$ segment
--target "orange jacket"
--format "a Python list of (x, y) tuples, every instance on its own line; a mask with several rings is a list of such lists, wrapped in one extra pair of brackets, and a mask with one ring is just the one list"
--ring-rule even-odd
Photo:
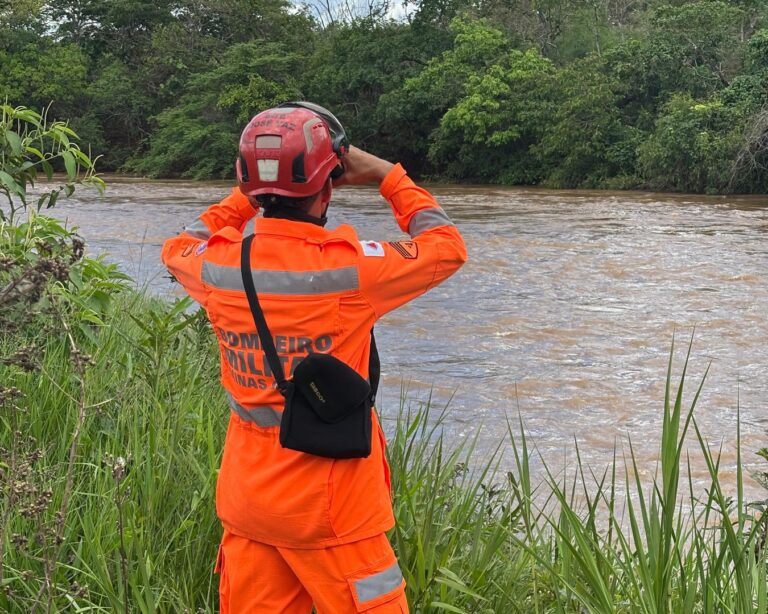
[[(347, 543), (379, 534), (393, 527), (388, 466), (384, 454), (385, 439), (375, 417), (371, 456), (363, 459), (331, 460), (281, 448), (278, 436), (283, 399), (277, 390), (261, 346), (241, 281), (240, 249), (245, 223), (258, 212), (236, 188), (229, 197), (210, 207), (180, 235), (165, 242), (161, 257), (172, 274), (206, 310), (218, 339), (221, 357), (221, 381), (228, 394), (231, 412), (217, 488), (217, 512), (224, 526), (236, 535), (272, 545), (296, 548), (318, 548)], [(410, 234), (413, 240), (391, 243), (361, 242), (352, 226), (344, 225), (330, 231), (312, 224), (273, 218), (257, 218), (251, 260), (256, 291), (287, 375), (309, 351), (329, 352), (357, 370), (364, 378), (368, 376), (371, 329), (378, 317), (433, 288), (456, 271), (466, 261), (466, 248), (459, 232), (428, 191), (416, 186), (397, 164), (381, 183), (380, 192), (390, 202), (399, 227)]]

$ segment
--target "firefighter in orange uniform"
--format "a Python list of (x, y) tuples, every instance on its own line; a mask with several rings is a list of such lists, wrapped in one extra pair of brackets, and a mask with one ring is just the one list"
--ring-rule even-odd
[[(237, 164), (238, 187), (219, 203), (208, 208), (178, 236), (165, 241), (161, 256), (168, 269), (207, 313), (219, 341), (222, 379), (231, 410), (216, 494), (217, 512), (224, 529), (216, 568), (220, 575), (221, 612), (235, 614), (309, 614), (314, 606), (318, 614), (408, 613), (403, 576), (385, 533), (394, 526), (384, 435), (374, 413), (370, 456), (353, 459), (324, 458), (280, 447), (279, 428), (283, 403), (258, 338), (240, 274), (240, 248), (247, 222), (256, 216), (251, 264), (256, 291), (288, 378), (296, 362), (311, 352), (330, 353), (368, 378), (372, 325), (384, 314), (428, 291), (458, 270), (468, 256), (460, 233), (430, 193), (414, 184), (403, 168), (343, 143), (327, 116), (299, 104), (267, 110), (254, 117), (242, 133)], [(330, 231), (323, 228), (333, 186), (377, 183), (397, 222), (412, 240), (392, 243), (359, 240), (355, 230), (346, 224)]]

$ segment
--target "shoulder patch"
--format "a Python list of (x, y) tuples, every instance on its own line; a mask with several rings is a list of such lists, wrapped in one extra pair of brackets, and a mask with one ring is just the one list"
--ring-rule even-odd
[(363, 251), (364, 256), (380, 257), (384, 257), (385, 255), (384, 247), (381, 243), (374, 241), (360, 241)]
[(389, 245), (399, 254), (406, 259), (416, 259), (418, 256), (418, 244), (413, 241), (398, 241), (396, 242), (390, 242)]
[(195, 251), (195, 255), (198, 256), (202, 255), (206, 250), (208, 245), (207, 242), (204, 242), (199, 245)]

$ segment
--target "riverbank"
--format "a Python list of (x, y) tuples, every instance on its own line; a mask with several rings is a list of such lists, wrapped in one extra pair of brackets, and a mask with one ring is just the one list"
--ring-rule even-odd
[[(3, 485), (0, 513), (2, 560), (0, 607), (3, 611), (216, 612), (216, 579), (211, 573), (220, 531), (214, 510), (214, 485), (228, 412), (218, 382), (218, 359), (209, 325), (186, 301), (172, 303), (129, 290), (114, 268), (83, 258), (81, 248), (67, 240), (49, 240), (51, 257), (29, 256), (30, 236), (56, 237), (56, 226), (40, 220), (37, 227), (16, 231), (5, 226), (0, 244), (10, 264), (0, 275), (5, 332), (0, 344), (0, 406)], [(632, 457), (615, 460), (605, 473), (592, 474), (590, 466), (575, 463), (567, 474), (533, 482), (530, 470), (537, 453), (514, 422), (500, 441), (497, 455), (478, 465), (474, 438), (461, 444), (443, 439), (441, 412), (425, 407), (410, 409), (406, 398), (390, 433), (389, 454), (398, 527), (390, 534), (399, 556), (413, 612), (462, 612), (504, 614), (512, 612), (766, 612), (766, 519), (743, 498), (742, 458), (738, 455), (737, 497), (730, 500), (717, 479), (718, 461), (712, 457), (678, 388), (668, 379), (667, 400), (660, 415), (659, 470), (654, 489), (641, 481)], [(712, 478), (704, 490), (685, 480), (686, 453), (681, 443), (685, 430), (694, 432)], [(37, 290), (10, 291), (3, 276), (32, 270), (49, 271)], [(501, 451), (515, 459), (511, 472), (497, 471)], [(620, 505), (622, 490), (631, 495)]]
[[(694, 201), (705, 203), (730, 205), (744, 209), (764, 207), (768, 204), (768, 196), (764, 193), (707, 193), (633, 187), (577, 188), (550, 187), (540, 184), (508, 184), (474, 183), (453, 178), (427, 177), (419, 180), (419, 184), (432, 191), (450, 192), (451, 190), (466, 191), (473, 190), (490, 193), (520, 193), (534, 196), (569, 196), (589, 198), (607, 198), (619, 196), (635, 197), (641, 201), (655, 202), (666, 199), (683, 203)], [(116, 185), (125, 184), (141, 185), (150, 184), (187, 187), (191, 185), (210, 186), (218, 186), (222, 189), (230, 188), (236, 184), (233, 167), (232, 177), (226, 178), (205, 178), (199, 179), (181, 178), (177, 176), (148, 176), (135, 173), (115, 171), (99, 172), (99, 176), (112, 188)], [(53, 173), (51, 183), (55, 183), (65, 177), (62, 173)], [(39, 184), (44, 187), (47, 183), (43, 181)]]

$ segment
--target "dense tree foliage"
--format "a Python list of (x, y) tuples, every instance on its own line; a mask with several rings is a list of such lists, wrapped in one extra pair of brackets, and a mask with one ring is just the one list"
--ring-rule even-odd
[(381, 155), (401, 160), (413, 174), (460, 181), (576, 187), (641, 188), (704, 192), (765, 191), (768, 186), (768, 12), (761, 0), (414, 0), (404, 3), (371, 0), (365, 5), (315, 0), (303, 5), (281, 0), (34, 0), (10, 0), (0, 5), (0, 100), (47, 110), (50, 118), (67, 117), (106, 169), (176, 177), (231, 177), (238, 136), (245, 122), (259, 110), (287, 99), (305, 97), (336, 111), (354, 142)]

